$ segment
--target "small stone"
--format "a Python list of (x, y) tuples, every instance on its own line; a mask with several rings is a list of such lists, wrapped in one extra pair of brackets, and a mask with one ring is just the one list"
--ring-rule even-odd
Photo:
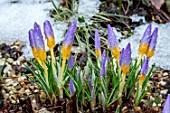
[(3, 72), (6, 73), (10, 71), (11, 70), (12, 70), (11, 64), (10, 66), (9, 64), (4, 68)]
[(36, 89), (35, 88), (34, 93), (38, 93), (39, 91), (40, 90)]
[(164, 76), (168, 76), (168, 72), (164, 72), (163, 75)]
[(11, 95), (15, 94), (14, 93), (12, 90), (8, 93)]
[(18, 80), (19, 82), (23, 81), (27, 79), (25, 76), (22, 76), (18, 78)]
[(7, 92), (4, 96), (5, 99), (8, 99), (9, 98), (9, 94)]
[(154, 108), (154, 111), (158, 112), (159, 111), (159, 107), (158, 106)]
[(24, 88), (21, 88), (19, 92), (20, 95), (23, 95), (25, 91)]
[(34, 86), (32, 86), (28, 87), (32, 90), (34, 90)]
[(166, 95), (168, 91), (168, 89), (164, 89), (160, 91), (160, 93)]
[(45, 99), (46, 98), (46, 94), (43, 92), (41, 92), (40, 97), (41, 99)]
[(166, 84), (166, 82), (165, 81), (161, 81), (159, 82), (161, 86), (165, 86)]
[(141, 108), (139, 107), (134, 107), (134, 109), (136, 112), (140, 112), (141, 110)]
[(154, 102), (152, 105), (154, 107), (158, 105)]
[(16, 100), (11, 99), (11, 103), (14, 104), (16, 104)]
[(7, 61), (7, 62), (11, 64), (14, 60), (12, 58), (8, 58)]
[(19, 60), (17, 60), (13, 62), (12, 61), (12, 65), (20, 65), (20, 61)]
[(27, 95), (30, 95), (31, 93), (29, 89), (26, 89), (25, 92)]
[(0, 65), (4, 65), (5, 64), (5, 60), (4, 59), (0, 59)]

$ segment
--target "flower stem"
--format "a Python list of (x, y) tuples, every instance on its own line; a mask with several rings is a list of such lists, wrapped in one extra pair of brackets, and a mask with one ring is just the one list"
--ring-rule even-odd
[(119, 92), (118, 97), (121, 97), (122, 95), (123, 90), (125, 82), (126, 74), (122, 73), (122, 77), (120, 78), (122, 78), (119, 86)]

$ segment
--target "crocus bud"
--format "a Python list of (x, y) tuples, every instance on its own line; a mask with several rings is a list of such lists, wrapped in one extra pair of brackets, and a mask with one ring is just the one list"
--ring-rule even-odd
[(149, 24), (146, 29), (142, 38), (139, 48), (139, 54), (142, 54), (140, 55), (146, 54), (148, 49), (151, 36), (151, 26), (152, 28), (151, 24)]
[(106, 56), (106, 52), (107, 51), (103, 50), (101, 62), (102, 64), (100, 71), (100, 78), (101, 80), (102, 76), (106, 74), (105, 67), (106, 62), (107, 58)]
[(35, 43), (34, 34), (34, 30), (32, 29), (30, 29), (28, 35), (29, 35), (29, 39), (30, 45), (32, 49), (32, 52), (35, 58), (37, 58), (37, 52)]
[(39, 58), (41, 61), (45, 61), (46, 59), (46, 54), (44, 42), (42, 34), (40, 28), (40, 27), (35, 21), (34, 26), (34, 36), (35, 40), (34, 38), (36, 48), (37, 50), (37, 54)]
[(155, 28), (152, 34), (150, 43), (149, 44), (149, 48), (146, 55), (149, 59), (150, 58), (154, 55), (154, 51), (156, 46), (158, 34), (158, 28)]
[(74, 89), (74, 85), (72, 79), (70, 77), (70, 83), (69, 81), (70, 87), (70, 92), (71, 96), (74, 94), (75, 90)]
[(73, 67), (74, 65), (74, 59), (73, 55), (70, 55), (69, 62), (68, 64), (69, 66), (70, 71)]
[(101, 47), (99, 34), (97, 29), (96, 28), (95, 35), (95, 51), (97, 58), (101, 59)]
[(124, 50), (122, 49), (121, 57), (120, 64), (121, 68), (122, 66), (122, 71), (124, 74), (125, 76), (129, 71), (130, 67), (131, 55), (131, 46), (129, 42), (128, 44)]
[(63, 58), (68, 59), (70, 56), (72, 45), (74, 41), (74, 37), (76, 29), (76, 25), (77, 21), (75, 20), (70, 26), (67, 31), (64, 41), (64, 42), (62, 46), (62, 52), (61, 50), (62, 56)]
[(47, 44), (49, 48), (54, 48), (55, 44), (55, 42), (54, 33), (51, 25), (49, 21), (47, 19), (44, 23), (44, 33), (47, 40)]
[(110, 49), (113, 56), (118, 60), (119, 59), (120, 51), (119, 47), (118, 46), (118, 42), (112, 28), (109, 23), (108, 25), (108, 37), (109, 49)]
[(139, 81), (139, 85), (142, 85), (144, 80), (145, 80), (145, 77), (148, 71), (148, 65), (149, 59), (147, 57), (144, 63), (143, 63), (140, 75)]
[(164, 104), (164, 105), (162, 113), (170, 113), (170, 94), (168, 94), (168, 95)]

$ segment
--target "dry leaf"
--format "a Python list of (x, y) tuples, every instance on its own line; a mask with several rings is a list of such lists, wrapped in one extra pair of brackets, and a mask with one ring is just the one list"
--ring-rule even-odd
[(156, 6), (154, 7), (158, 10), (160, 10), (161, 6), (164, 4), (164, 0), (150, 0), (151, 4), (154, 6)]

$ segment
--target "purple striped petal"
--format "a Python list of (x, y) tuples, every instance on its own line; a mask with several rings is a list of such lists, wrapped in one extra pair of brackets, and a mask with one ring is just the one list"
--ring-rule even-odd
[(156, 27), (153, 32), (151, 38), (151, 40), (149, 46), (150, 49), (155, 49), (157, 41), (158, 33), (158, 28)]
[(70, 55), (69, 62), (68, 64), (70, 69), (72, 69), (74, 65), (74, 59), (73, 55)]
[(102, 76), (106, 74), (105, 67), (106, 62), (107, 58), (106, 56), (106, 52), (107, 51), (103, 50), (102, 57), (102, 65), (100, 71), (100, 78), (102, 78)]
[(70, 77), (70, 83), (69, 81), (70, 87), (70, 94), (73, 95), (74, 93), (74, 85), (72, 79)]
[(64, 44), (67, 46), (72, 45), (74, 41), (74, 36), (76, 31), (76, 27), (77, 21), (76, 20), (73, 22), (72, 23), (68, 29), (66, 35), (65, 34)]
[(113, 48), (112, 49), (116, 46), (118, 46), (118, 42), (116, 38), (115, 33), (113, 31), (112, 26), (111, 28), (110, 24), (108, 24), (108, 38), (109, 48)]
[(120, 66), (122, 66), (123, 57), (124, 53), (124, 48), (123, 48), (120, 55)]
[(40, 27), (35, 21), (34, 26), (34, 35), (36, 48), (39, 49), (45, 48), (43, 37), (41, 31)]
[(125, 66), (129, 66), (130, 65), (131, 57), (131, 46), (129, 42), (128, 45), (127, 45), (125, 50), (124, 50), (123, 54), (122, 58), (123, 56), (123, 61), (121, 61), (127, 65)]
[(168, 94), (168, 95), (164, 104), (164, 105), (162, 113), (170, 113), (170, 94)]
[(153, 25), (149, 24), (146, 29), (142, 38), (142, 39), (141, 43), (144, 44), (148, 44), (149, 46), (149, 43), (151, 35), (151, 30), (152, 26)]
[(30, 46), (33, 48), (37, 47), (35, 46), (34, 35), (34, 30), (32, 29), (30, 29), (28, 34), (29, 36), (29, 38)]
[(44, 33), (46, 38), (48, 38), (52, 36), (53, 37), (54, 37), (54, 33), (51, 25), (49, 21), (47, 20), (46, 20), (43, 25), (44, 25)]
[(95, 49), (96, 49), (100, 50), (101, 46), (99, 34), (97, 29), (96, 28), (95, 35)]
[(142, 66), (141, 73), (142, 75), (146, 75), (148, 71), (148, 65), (149, 59), (147, 58), (146, 57), (145, 61)]

